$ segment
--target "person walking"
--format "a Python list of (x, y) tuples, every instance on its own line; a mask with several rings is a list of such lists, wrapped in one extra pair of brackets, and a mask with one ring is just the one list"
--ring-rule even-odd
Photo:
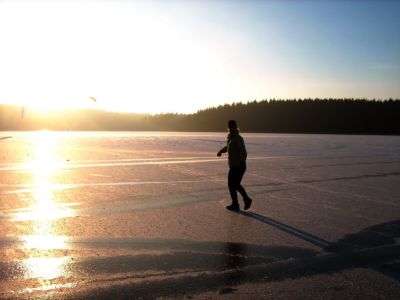
[(222, 154), (227, 152), (228, 154), (229, 171), (228, 176), (228, 185), (230, 194), (232, 201), (231, 205), (225, 207), (230, 210), (236, 211), (240, 210), (240, 206), (238, 200), (237, 191), (242, 195), (244, 203), (244, 209), (246, 210), (250, 208), (252, 203), (252, 199), (247, 195), (246, 191), (241, 184), (242, 179), (244, 174), (246, 170), (246, 165), (247, 153), (245, 145), (243, 138), (239, 135), (239, 129), (235, 120), (228, 120), (228, 128), (227, 145), (218, 151), (217, 156), (221, 156)]

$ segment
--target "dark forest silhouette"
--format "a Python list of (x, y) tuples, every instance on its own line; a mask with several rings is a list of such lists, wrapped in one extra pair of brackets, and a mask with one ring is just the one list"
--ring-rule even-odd
[(193, 114), (177, 114), (171, 113), (154, 115), (146, 114), (110, 112), (95, 110), (62, 110), (50, 112), (41, 112), (37, 110), (28, 108), (26, 115), (22, 118), (19, 106), (5, 105), (0, 105), (0, 130), (36, 130), (41, 129), (58, 130), (139, 131), (218, 131), (225, 130), (226, 119), (236, 119), (244, 132), (308, 133), (378, 134), (400, 134), (400, 99), (382, 101), (359, 99), (300, 99), (298, 100), (269, 100), (240, 103), (228, 104), (201, 110)]

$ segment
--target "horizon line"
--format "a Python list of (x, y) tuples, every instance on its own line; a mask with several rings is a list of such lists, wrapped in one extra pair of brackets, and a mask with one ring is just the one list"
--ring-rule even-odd
[(379, 98), (359, 98), (351, 97), (335, 98), (331, 97), (327, 98), (314, 97), (314, 98), (308, 97), (310, 98), (273, 98), (258, 100), (257, 99), (244, 101), (230, 102), (223, 103), (218, 105), (205, 107), (192, 112), (178, 112), (170, 111), (153, 113), (155, 112), (146, 112), (128, 111), (116, 110), (92, 107), (67, 107), (41, 108), (34, 105), (25, 105), (20, 103), (16, 104), (4, 102), (0, 102), (0, 105), (15, 107), (28, 108), (31, 110), (41, 112), (43, 113), (48, 112), (73, 111), (82, 111), (86, 110), (93, 111), (98, 111), (112, 113), (128, 114), (145, 115), (153, 116), (160, 115), (190, 115), (194, 114), (210, 109), (222, 107), (227, 106), (240, 105), (246, 105), (250, 103), (256, 103), (276, 101), (292, 102), (303, 101), (366, 101), (377, 102), (400, 101), (400, 97)]

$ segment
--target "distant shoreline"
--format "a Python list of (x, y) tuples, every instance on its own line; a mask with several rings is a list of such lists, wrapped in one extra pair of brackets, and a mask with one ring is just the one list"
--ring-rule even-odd
[(390, 99), (382, 101), (361, 99), (306, 99), (302, 100), (266, 100), (258, 102), (237, 103), (204, 109), (192, 114), (184, 114), (168, 113), (155, 115), (131, 113), (124, 113), (85, 109), (65, 110), (46, 112), (30, 109), (22, 110), (20, 106), (0, 105), (0, 131), (28, 131), (46, 129), (54, 131), (145, 131), (206, 132), (220, 132), (225, 130), (227, 120), (235, 119), (243, 132), (260, 133), (315, 134), (366, 135), (400, 135), (400, 100), (394, 100)]
[[(135, 130), (73, 130), (69, 131), (63, 130), (54, 130), (48, 129), (42, 128), (44, 129), (26, 130), (0, 130), (3, 133), (7, 132), (9, 133), (13, 132), (18, 133), (28, 133), (33, 132), (44, 131), (64, 133), (86, 133), (84, 132), (91, 133), (129, 133), (160, 133), (166, 134), (164, 133), (188, 134), (192, 133), (205, 134), (225, 134), (225, 131), (178, 131), (160, 130), (156, 131), (152, 130), (143, 131)], [(330, 133), (318, 132), (247, 132), (245, 131), (240, 134), (246, 135), (249, 134), (260, 134), (283, 135), (328, 135), (359, 136), (400, 136), (400, 133), (395, 134), (387, 133), (336, 133), (328, 132)], [(6, 136), (4, 137), (0, 137), (0, 141), (14, 137), (12, 136)]]

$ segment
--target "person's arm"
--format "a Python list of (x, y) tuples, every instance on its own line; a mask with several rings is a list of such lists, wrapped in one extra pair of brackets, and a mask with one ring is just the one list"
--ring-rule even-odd
[(221, 153), (226, 153), (227, 151), (227, 146), (224, 146), (222, 149), (221, 148), (217, 154), (218, 157), (219, 155), (219, 157), (223, 154)]

